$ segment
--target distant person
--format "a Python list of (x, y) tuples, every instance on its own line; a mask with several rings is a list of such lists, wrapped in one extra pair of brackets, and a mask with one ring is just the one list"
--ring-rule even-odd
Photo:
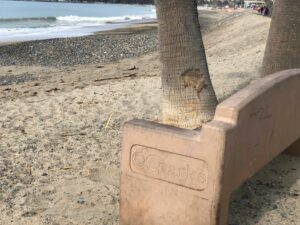
[(264, 7), (262, 14), (264, 16), (268, 16), (269, 15), (269, 11), (268, 7)]
[(263, 8), (262, 6), (257, 9), (257, 10), (259, 14), (262, 14)]

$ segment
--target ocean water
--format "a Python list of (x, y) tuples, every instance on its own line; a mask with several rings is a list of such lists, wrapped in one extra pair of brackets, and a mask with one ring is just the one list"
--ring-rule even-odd
[(98, 31), (108, 30), (123, 27), (129, 24), (154, 20), (156, 18), (155, 11), (155, 7), (150, 5), (139, 5), (107, 4), (99, 3), (69, 3), (45, 2), (23, 1), (0, 0), (0, 42), (48, 39), (51, 38), (59, 38), (81, 36), (92, 34)]

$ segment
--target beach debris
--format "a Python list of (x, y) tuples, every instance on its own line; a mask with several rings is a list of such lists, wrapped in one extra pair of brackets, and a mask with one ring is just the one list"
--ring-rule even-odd
[(20, 216), (25, 217), (32, 217), (36, 215), (38, 213), (33, 211), (29, 211), (24, 213)]
[(69, 170), (73, 168), (70, 167), (64, 167), (60, 169), (64, 170)]
[(136, 73), (125, 73), (127, 72), (123, 73), (124, 76), (122, 76), (127, 78), (130, 77), (134, 77), (138, 74)]
[(76, 202), (80, 204), (84, 204), (85, 202), (84, 198), (82, 197), (80, 197), (78, 201)]
[(26, 101), (28, 103), (32, 103), (45, 101), (48, 99), (42, 99), (38, 100)]
[(48, 92), (57, 91), (61, 89), (55, 87), (56, 88), (49, 89), (45, 91)]
[(103, 68), (105, 67), (101, 65), (97, 65), (99, 66), (96, 66), (96, 68)]
[(73, 87), (76, 89), (83, 89), (88, 85), (84, 83), (82, 84), (84, 85), (80, 85)]
[(71, 133), (65, 132), (67, 133), (63, 133), (59, 134), (63, 137), (72, 136), (78, 136), (76, 135), (83, 136), (87, 134), (84, 132), (79, 132), (73, 131), (75, 132), (69, 132)]
[(135, 65), (132, 67), (128, 68), (129, 71), (130, 69), (130, 71), (138, 69)]
[(123, 76), (111, 77), (110, 77), (99, 79), (94, 80), (94, 82), (98, 82), (110, 80), (116, 80), (125, 78), (134, 77), (138, 74), (137, 73), (133, 73), (127, 74), (125, 72)]
[(109, 125), (110, 122), (113, 115), (113, 112), (112, 112), (109, 117), (106, 124), (104, 129), (106, 130)]

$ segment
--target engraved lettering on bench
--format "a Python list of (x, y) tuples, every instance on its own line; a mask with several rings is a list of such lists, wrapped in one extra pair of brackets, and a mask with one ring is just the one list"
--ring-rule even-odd
[(260, 121), (270, 119), (273, 115), (272, 116), (272, 111), (269, 105), (263, 105), (259, 107), (256, 111), (251, 113), (250, 116), (250, 118), (256, 118)]
[(160, 150), (138, 145), (132, 146), (131, 153), (130, 166), (133, 172), (147, 176), (152, 178), (161, 180), (178, 185), (197, 190), (203, 190), (206, 188), (208, 180), (208, 169), (207, 164), (205, 161), (176, 154)]

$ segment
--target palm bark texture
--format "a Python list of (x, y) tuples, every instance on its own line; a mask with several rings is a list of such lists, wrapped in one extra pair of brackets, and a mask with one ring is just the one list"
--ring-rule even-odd
[(276, 0), (273, 7), (273, 11), (271, 25), (267, 42), (267, 44), (263, 61), (262, 72), (262, 76), (264, 76), (283, 70), (295, 68), (300, 68), (300, 0)]
[(196, 128), (213, 118), (217, 102), (216, 96), (210, 79), (203, 42), (200, 30), (196, 0), (156, 0), (156, 4), (159, 29), (160, 55), (162, 66), (162, 84), (163, 94), (162, 105), (163, 123), (185, 128)]

